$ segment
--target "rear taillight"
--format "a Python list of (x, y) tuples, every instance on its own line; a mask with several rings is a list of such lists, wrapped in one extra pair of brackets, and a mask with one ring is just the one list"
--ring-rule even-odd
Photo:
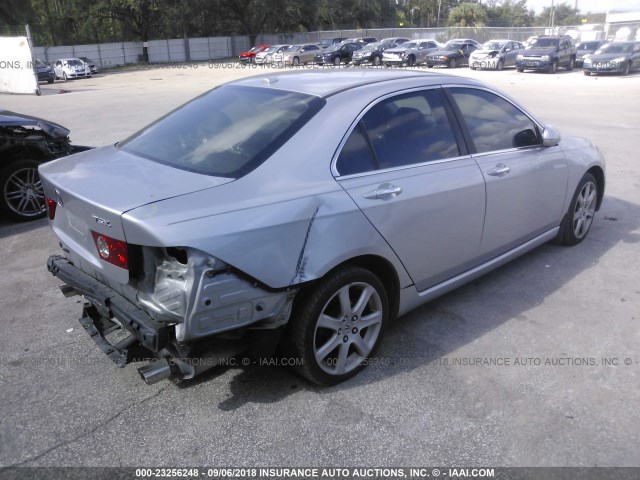
[(56, 201), (51, 199), (47, 197), (46, 192), (44, 196), (47, 209), (48, 219), (52, 220), (55, 218), (57, 203)]
[(100, 257), (103, 260), (114, 265), (128, 270), (128, 247), (127, 243), (93, 231), (91, 231), (94, 241)]

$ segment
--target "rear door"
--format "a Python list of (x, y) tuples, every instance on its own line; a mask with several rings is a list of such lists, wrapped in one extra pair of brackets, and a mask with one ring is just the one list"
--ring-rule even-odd
[(461, 138), (452, 126), (451, 117), (440, 87), (387, 96), (366, 112), (347, 138), (333, 166), (338, 181), (400, 258), (419, 291), (465, 271), (475, 262), (480, 245), (485, 209), (485, 188), (482, 174), (474, 160), (467, 154)]

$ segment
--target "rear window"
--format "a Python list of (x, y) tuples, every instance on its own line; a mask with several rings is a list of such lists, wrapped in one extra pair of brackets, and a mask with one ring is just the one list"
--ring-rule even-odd
[(219, 87), (197, 98), (167, 115), (118, 145), (122, 150), (177, 168), (214, 176), (238, 178), (258, 167), (287, 141), (311, 118), (321, 109), (326, 102), (318, 97), (292, 92), (252, 87), (227, 85)]

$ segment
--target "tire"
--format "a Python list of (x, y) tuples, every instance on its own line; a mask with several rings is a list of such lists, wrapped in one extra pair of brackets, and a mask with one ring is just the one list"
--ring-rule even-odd
[(627, 62), (624, 69), (622, 73), (622, 75), (629, 75), (631, 69), (630, 66), (630, 62)]
[(557, 71), (558, 65), (557, 61), (553, 61), (549, 66), (547, 72), (551, 74), (555, 74)]
[(502, 60), (498, 60), (496, 67), (497, 72), (498, 71), (502, 71), (504, 66), (504, 65)]
[(381, 57), (377, 55), (375, 55), (372, 59), (372, 64), (375, 66), (380, 66), (382, 62)]
[(584, 72), (583, 72), (585, 76), (590, 76), (591, 74), (591, 72), (585, 70)]
[(341, 61), (339, 57), (335, 57), (332, 62), (333, 65), (335, 66), (339, 66), (341, 63)]
[(587, 235), (592, 224), (598, 197), (598, 185), (594, 176), (587, 172), (580, 181), (573, 196), (569, 209), (561, 225), (559, 233), (553, 243), (571, 246), (581, 243)]
[(571, 56), (569, 63), (566, 68), (567, 71), (571, 71), (574, 69), (575, 65), (575, 59), (572, 57)]
[(415, 66), (415, 56), (411, 55), (410, 55), (407, 60), (407, 67), (411, 67)]
[(68, 79), (66, 72), (63, 72), (63, 80), (65, 81), (69, 80)]
[(46, 215), (46, 208), (43, 189), (37, 170), (39, 163), (33, 160), (20, 160), (10, 164), (0, 172), (0, 209), (13, 220), (24, 221), (42, 218)]
[(297, 299), (290, 323), (291, 344), (295, 355), (300, 361), (297, 367), (299, 373), (312, 382), (322, 385), (331, 385), (339, 383), (355, 375), (365, 367), (366, 360), (374, 354), (382, 339), (389, 315), (389, 303), (385, 289), (379, 278), (369, 271), (359, 267), (350, 266), (335, 271), (323, 279), (308, 292)]
[(54, 79), (48, 79), (47, 82), (48, 84), (52, 84), (54, 83)]
[(469, 68), (472, 70), (476, 70), (476, 67), (469, 65)]
[(292, 63), (294, 66), (298, 66), (300, 65), (300, 61), (298, 57), (294, 57)]
[(448, 67), (451, 68), (456, 68), (457, 66), (457, 60), (455, 58), (451, 58), (448, 63)]
[(516, 67), (517, 72), (522, 73), (524, 72), (524, 68), (522, 68)]

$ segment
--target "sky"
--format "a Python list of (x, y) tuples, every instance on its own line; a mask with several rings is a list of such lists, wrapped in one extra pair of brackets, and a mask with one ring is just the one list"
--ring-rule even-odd
[[(640, 0), (577, 0), (579, 10), (583, 13), (593, 13), (606, 12), (611, 10), (622, 11), (640, 11)], [(535, 10), (539, 14), (544, 7), (551, 7), (552, 0), (527, 0), (528, 7)], [(553, 0), (556, 5), (560, 3), (567, 3), (571, 8), (575, 6), (576, 0)]]

